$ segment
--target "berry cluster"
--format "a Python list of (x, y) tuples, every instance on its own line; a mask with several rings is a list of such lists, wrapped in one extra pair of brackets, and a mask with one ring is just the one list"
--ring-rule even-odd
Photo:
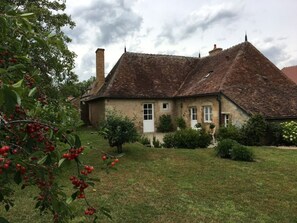
[(4, 173), (3, 172), (3, 169), (8, 169), (11, 163), (11, 160), (5, 158), (8, 156), (8, 151), (9, 153), (10, 147), (8, 146), (4, 146), (0, 148), (0, 155), (3, 157), (0, 157), (0, 174)]
[(35, 80), (28, 74), (27, 73), (24, 77), (25, 82), (28, 87), (31, 88), (34, 86), (35, 82)]
[(85, 215), (93, 215), (96, 211), (97, 210), (92, 207), (88, 207), (86, 211), (85, 209)]
[(91, 173), (94, 169), (94, 167), (92, 166), (85, 165), (84, 168), (85, 169), (81, 171), (82, 176), (83, 175), (87, 175)]
[(78, 193), (77, 198), (85, 198), (84, 190), (89, 186), (83, 179), (78, 179), (77, 177), (73, 176), (72, 177), (71, 175), (70, 180), (74, 186), (75, 189), (79, 189), (79, 195)]
[(68, 153), (64, 153), (63, 156), (63, 158), (70, 160), (72, 160), (76, 158), (83, 152), (84, 148), (85, 147), (81, 147), (77, 149), (75, 148), (70, 148), (68, 151)]
[(10, 53), (10, 52), (6, 50), (1, 52), (0, 53), (0, 67), (4, 66), (5, 64), (12, 65), (18, 62), (15, 56)]
[[(108, 164), (110, 165), (108, 166), (114, 167), (112, 166), (116, 166), (114, 165), (120, 161), (118, 160), (120, 159), (116, 158)], [(110, 158), (106, 155), (104, 155), (101, 157), (103, 161), (105, 161)]]

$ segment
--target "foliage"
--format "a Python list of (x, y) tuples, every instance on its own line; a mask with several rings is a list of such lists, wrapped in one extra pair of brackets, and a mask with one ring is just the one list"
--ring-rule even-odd
[(174, 148), (176, 143), (175, 142), (175, 137), (174, 139), (175, 134), (173, 133), (167, 133), (169, 134), (165, 134), (163, 138), (163, 146), (166, 148)]
[[(65, 132), (62, 126), (58, 128), (54, 125), (47, 122), (43, 122), (35, 117), (26, 112), (35, 107), (36, 102), (30, 95), (33, 91), (23, 86), (22, 81), (13, 85), (1, 84), (0, 91), (1, 98), (0, 103), (1, 110), (0, 117), (0, 184), (0, 198), (7, 211), (13, 206), (13, 196), (14, 188), (10, 186), (15, 183), (18, 189), (24, 189), (28, 187), (37, 187), (39, 191), (35, 198), (36, 202), (35, 208), (39, 209), (41, 213), (48, 211), (54, 215), (53, 222), (66, 222), (69, 218), (74, 217), (68, 204), (77, 199), (86, 199), (85, 189), (94, 183), (87, 177), (93, 171), (93, 167), (85, 164), (79, 160), (79, 156), (84, 150), (77, 135)], [(73, 185), (73, 192), (70, 198), (65, 194), (56, 176), (60, 174), (61, 168), (70, 161), (77, 162), (77, 175), (71, 175), (70, 180)], [(86, 203), (87, 207), (86, 215), (92, 215), (96, 212), (95, 208)], [(22, 105), (24, 99), (26, 107)]]
[(240, 128), (237, 127), (233, 125), (229, 125), (226, 127), (220, 127), (218, 133), (218, 140), (228, 139), (232, 139), (236, 141), (240, 141), (241, 139)]
[(170, 115), (165, 115), (165, 114), (159, 117), (159, 126), (157, 128), (159, 132), (169, 132), (173, 130), (173, 126), (172, 122), (171, 117)]
[(281, 124), (282, 128), (282, 136), (284, 141), (289, 145), (297, 145), (297, 122), (293, 121), (288, 121), (290, 122), (285, 122)]
[(159, 140), (155, 138), (157, 137), (153, 136), (153, 143), (152, 141), (154, 148), (161, 148), (161, 144)]
[(222, 139), (224, 140), (220, 141), (215, 149), (216, 155), (222, 158), (224, 158), (241, 161), (253, 161), (254, 159), (254, 154), (252, 150), (247, 147), (246, 147), (231, 139)]
[(163, 140), (164, 142), (164, 147), (169, 148), (187, 148), (191, 149), (200, 148), (205, 148), (210, 144), (211, 140), (211, 136), (204, 131), (198, 131), (190, 128), (186, 128), (188, 129), (179, 130), (174, 133), (165, 135)]
[(176, 117), (176, 123), (178, 128), (183, 129), (187, 128), (186, 127), (186, 122), (185, 121), (182, 117), (178, 117), (177, 119)]
[(215, 128), (215, 124), (214, 123), (210, 123), (210, 126), (209, 127), (211, 130)]
[(86, 80), (80, 82), (72, 81), (68, 81), (62, 84), (59, 88), (59, 98), (65, 98), (66, 100), (66, 97), (71, 96), (76, 97), (74, 98), (81, 96), (85, 93), (87, 92), (91, 85), (95, 80), (95, 77), (93, 76)]
[(80, 115), (78, 110), (73, 107), (70, 102), (62, 102), (50, 101), (47, 105), (43, 105), (39, 102), (30, 112), (33, 116), (43, 120), (47, 122), (50, 122), (55, 125), (59, 125), (61, 127), (70, 131), (75, 130), (83, 124), (83, 123), (80, 119)]
[(219, 142), (215, 149), (216, 155), (222, 158), (231, 158), (232, 150), (234, 146), (238, 144), (235, 140), (229, 139), (222, 139), (224, 140), (220, 141)]
[[(77, 76), (72, 72), (74, 65), (74, 60), (75, 54), (68, 49), (67, 44), (72, 40), (64, 33), (65, 27), (73, 28), (75, 24), (67, 14), (63, 13), (66, 7), (64, 0), (49, 1), (49, 0), (24, 1), (16, 0), (2, 0), (0, 7), (1, 14), (0, 25), (1, 29), (0, 33), (1, 51), (7, 52), (7, 57), (11, 58), (11, 63), (17, 65), (25, 60), (30, 61), (31, 66), (37, 68), (38, 72), (30, 72), (32, 77), (42, 93), (50, 98), (58, 98), (59, 94), (58, 89), (64, 83), (77, 81)], [(6, 79), (15, 82), (23, 78), (23, 74), (9, 71), (4, 74)], [(11, 73), (15, 74), (12, 77)]]
[(249, 148), (245, 146), (239, 144), (235, 144), (232, 146), (231, 155), (231, 159), (233, 160), (244, 161), (248, 161), (250, 162), (254, 160), (254, 155), (253, 151)]
[(122, 145), (125, 143), (133, 142), (137, 141), (138, 135), (136, 128), (132, 119), (131, 121), (126, 115), (125, 117), (115, 112), (110, 112), (107, 116), (105, 121), (103, 121), (100, 125), (100, 126), (99, 134), (105, 137), (104, 138), (108, 140), (110, 146), (112, 147), (116, 146), (117, 148), (118, 153), (122, 153)]
[(284, 143), (283, 141), (282, 134), (283, 131), (282, 126), (280, 123), (268, 122), (267, 124), (266, 137), (265, 135), (266, 140), (266, 144), (264, 145), (272, 145), (277, 146)]
[(151, 145), (150, 143), (150, 139), (147, 137), (143, 135), (139, 138), (139, 141), (141, 144), (146, 146)]
[(267, 127), (267, 123), (262, 115), (257, 114), (252, 116), (251, 116), (246, 123), (242, 126), (241, 130), (242, 134), (242, 140), (241, 142), (245, 145), (252, 145), (250, 146), (257, 145), (261, 145), (262, 143), (262, 141), (266, 133)]
[[(74, 123), (72, 118), (76, 115), (67, 116), (71, 109), (49, 103), (47, 99), (50, 92), (54, 93), (59, 81), (67, 77), (72, 78), (69, 72), (72, 68), (72, 56), (67, 55), (68, 50), (63, 42), (66, 38), (61, 31), (54, 28), (59, 22), (61, 29), (65, 22), (54, 9), (59, 10), (61, 5), (55, 1), (38, 0), (34, 1), (9, 1), (3, 0), (0, 5), (0, 73), (1, 77), (0, 84), (0, 201), (7, 211), (13, 206), (14, 194), (15, 190), (26, 189), (32, 187), (37, 188), (37, 193), (33, 195), (36, 202), (35, 208), (39, 210), (41, 214), (52, 213), (54, 222), (65, 222), (74, 216), (69, 204), (77, 199), (84, 199), (87, 207), (85, 214), (89, 216), (94, 216), (94, 222), (97, 217), (96, 213), (101, 210), (104, 214), (109, 215), (108, 211), (102, 209), (96, 210), (88, 201), (85, 189), (94, 184), (89, 177), (94, 168), (81, 161), (80, 156), (85, 149), (81, 144), (79, 137), (75, 134), (68, 131), (70, 123)], [(67, 199), (68, 195), (64, 191), (60, 180), (57, 176), (61, 175), (61, 170), (66, 164), (76, 162), (76, 174), (71, 174), (69, 185), (73, 187), (71, 196)], [(25, 13), (29, 5), (34, 13)], [(55, 21), (50, 19), (56, 17)]]

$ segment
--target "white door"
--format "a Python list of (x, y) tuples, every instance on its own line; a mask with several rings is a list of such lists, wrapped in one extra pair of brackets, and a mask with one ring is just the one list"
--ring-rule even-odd
[(192, 129), (197, 128), (195, 126), (197, 123), (197, 108), (196, 107), (192, 107), (191, 109), (190, 107), (191, 122), (191, 128), (194, 128)]
[(154, 132), (154, 108), (153, 104), (149, 103), (145, 103), (147, 104), (143, 104), (143, 132)]

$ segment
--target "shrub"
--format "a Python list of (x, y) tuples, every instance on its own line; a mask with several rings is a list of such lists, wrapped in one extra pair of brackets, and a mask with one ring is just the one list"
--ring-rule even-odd
[(216, 155), (222, 158), (231, 158), (232, 148), (233, 150), (234, 145), (235, 145), (239, 144), (234, 140), (230, 139), (222, 139), (224, 140), (220, 141), (215, 149), (216, 153)]
[(112, 147), (116, 146), (117, 148), (118, 153), (122, 153), (122, 145), (125, 143), (131, 142), (135, 142), (137, 140), (138, 136), (136, 128), (132, 120), (130, 120), (126, 115), (125, 117), (115, 113), (116, 112), (111, 112), (111, 113), (107, 115), (106, 119), (102, 124), (101, 122), (100, 127), (99, 134), (101, 135), (106, 139), (108, 140), (110, 146)]
[(241, 130), (242, 135), (242, 139), (241, 142), (246, 145), (259, 145), (263, 144), (263, 140), (266, 133), (267, 127), (267, 123), (262, 115), (256, 114), (258, 115), (254, 115), (251, 117), (249, 119), (243, 126)]
[(186, 124), (185, 120), (181, 117), (177, 117), (179, 118), (176, 118), (176, 123), (178, 128), (179, 127), (181, 129), (185, 129), (186, 128)]
[(188, 128), (188, 129), (179, 130), (174, 133), (165, 135), (163, 140), (164, 142), (164, 147), (169, 148), (174, 148), (172, 147), (181, 148), (187, 148), (191, 149), (200, 148), (205, 148), (210, 144), (211, 140), (211, 136), (204, 131), (199, 131), (192, 129)]
[(297, 145), (297, 122), (293, 121), (289, 121), (291, 122), (285, 122), (281, 124), (282, 128), (282, 136), (284, 141), (289, 145)]
[(141, 136), (138, 141), (143, 145), (148, 146), (146, 145), (150, 145), (150, 139), (145, 136)]
[(240, 132), (240, 128), (237, 127), (233, 125), (229, 125), (226, 127), (220, 127), (219, 131), (218, 132), (218, 140), (229, 139), (236, 140), (234, 141), (240, 142), (241, 136)]
[(277, 123), (275, 123), (269, 122), (267, 125), (266, 140), (266, 144), (268, 145), (272, 145), (277, 146), (281, 144), (283, 144), (282, 133), (283, 130), (281, 124)]
[(232, 160), (245, 161), (249, 161), (249, 162), (254, 160), (254, 155), (253, 151), (249, 148), (245, 146), (238, 144), (234, 144), (231, 151), (231, 158)]
[(169, 133), (165, 135), (164, 134), (163, 141), (163, 146), (166, 148), (174, 148), (175, 146), (175, 144), (174, 133)]
[(157, 128), (158, 131), (161, 132), (169, 132), (173, 130), (173, 126), (172, 122), (171, 117), (170, 115), (165, 115), (165, 114), (161, 116), (160, 115), (159, 122), (159, 126)]
[(159, 140), (155, 138), (157, 137), (153, 136), (153, 146), (156, 148), (161, 148), (161, 144)]

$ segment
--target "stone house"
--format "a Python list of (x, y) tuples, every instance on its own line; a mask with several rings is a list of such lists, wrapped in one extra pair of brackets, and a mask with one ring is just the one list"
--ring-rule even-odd
[(193, 127), (198, 123), (207, 128), (212, 122), (217, 126), (223, 126), (228, 124), (241, 125), (253, 114), (262, 114), (268, 120), (286, 120), (297, 119), (297, 86), (291, 81), (271, 62), (249, 42), (247, 41), (225, 50), (218, 48), (214, 44), (214, 49), (209, 52), (209, 56), (203, 57), (192, 57), (124, 52), (105, 79), (104, 74), (104, 49), (96, 49), (96, 80), (89, 93), (81, 100), (87, 110), (87, 119), (95, 126), (103, 120), (109, 110), (114, 110), (134, 119), (136, 125), (140, 132), (155, 132), (159, 123), (159, 117), (164, 114), (170, 115), (174, 121), (176, 117), (183, 117), (188, 127)]

